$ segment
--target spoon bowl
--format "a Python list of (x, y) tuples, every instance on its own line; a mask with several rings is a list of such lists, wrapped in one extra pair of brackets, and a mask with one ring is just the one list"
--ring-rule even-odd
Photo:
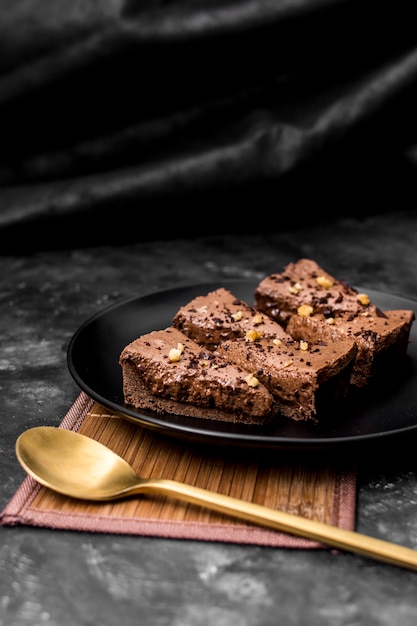
[(42, 485), (67, 496), (93, 501), (115, 500), (141, 493), (145, 495), (158, 494), (173, 496), (184, 501), (209, 508), (255, 524), (314, 540), (333, 547), (353, 552), (417, 571), (417, 552), (410, 548), (299, 516), (168, 479), (139, 478), (129, 464), (107, 447), (93, 439), (66, 429), (45, 426), (32, 428), (21, 434), (16, 441), (16, 455), (21, 465), (30, 476)]
[(36, 481), (62, 494), (76, 498), (90, 500), (112, 500), (126, 496), (140, 485), (140, 480), (132, 468), (124, 459), (102, 444), (90, 438), (75, 432), (51, 427), (35, 427), (21, 434), (16, 443), (16, 455), (21, 465)]

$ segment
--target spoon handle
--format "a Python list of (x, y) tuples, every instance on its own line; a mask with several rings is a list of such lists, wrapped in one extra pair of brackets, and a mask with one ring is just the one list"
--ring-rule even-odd
[(226, 513), (250, 522), (320, 542), (336, 548), (353, 552), (398, 566), (404, 567), (417, 571), (417, 551), (410, 548), (313, 520), (300, 516), (272, 509), (267, 507), (189, 485), (166, 479), (148, 479), (136, 488), (136, 492), (162, 493), (166, 495), (173, 496), (190, 503), (206, 506), (221, 513)]

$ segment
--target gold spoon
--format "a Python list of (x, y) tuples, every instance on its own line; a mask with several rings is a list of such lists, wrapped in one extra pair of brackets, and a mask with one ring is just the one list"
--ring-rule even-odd
[(140, 493), (147, 494), (160, 493), (215, 510), (257, 524), (320, 542), (329, 546), (357, 553), (398, 566), (402, 566), (417, 571), (417, 551), (409, 548), (292, 514), (287, 513), (168, 479), (147, 479), (138, 477), (131, 466), (119, 456), (102, 444), (93, 439), (72, 431), (46, 426), (29, 429), (19, 436), (16, 443), (16, 455), (21, 465), (36, 481), (62, 494), (80, 499), (108, 501)]

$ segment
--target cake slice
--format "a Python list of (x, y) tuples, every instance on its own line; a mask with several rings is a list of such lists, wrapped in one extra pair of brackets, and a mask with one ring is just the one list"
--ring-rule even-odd
[(356, 342), (358, 350), (352, 372), (351, 382), (352, 386), (358, 389), (363, 389), (375, 382), (386, 372), (391, 371), (400, 364), (399, 360), (407, 351), (411, 326), (414, 319), (414, 312), (407, 310), (400, 310), (382, 311), (375, 306), (365, 314), (353, 314), (342, 312), (328, 319), (321, 313), (310, 316), (292, 315), (287, 324), (287, 331), (294, 339), (307, 341), (318, 340), (330, 330), (333, 335), (333, 341), (337, 341), (341, 338), (349, 337)]
[(203, 295), (198, 296), (180, 308), (175, 315), (171, 324), (199, 344), (213, 350), (224, 340), (233, 338), (266, 336), (274, 338), (285, 338), (286, 334), (280, 325), (272, 320), (266, 315), (256, 310), (250, 305), (237, 297), (231, 292), (223, 287)]
[(234, 363), (251, 371), (255, 377), (265, 385), (277, 400), (279, 412), (283, 415), (297, 421), (318, 421), (330, 416), (334, 418), (336, 413), (340, 413), (340, 403), (348, 394), (352, 369), (357, 351), (356, 343), (347, 337), (343, 340), (334, 341), (329, 334), (327, 338), (323, 337), (317, 342), (296, 341), (290, 337), (275, 339), (266, 336), (250, 341), (244, 338), (222, 341), (214, 352)]
[(371, 302), (366, 293), (360, 293), (344, 281), (337, 280), (312, 260), (303, 258), (294, 263), (288, 264), (281, 273), (271, 274), (261, 281), (255, 289), (254, 298), (255, 307), (281, 324), (294, 339), (307, 341), (318, 340), (325, 327), (332, 327), (334, 341), (348, 336), (356, 341), (358, 349), (352, 373), (352, 386), (362, 389), (378, 379), (381, 374), (393, 367), (399, 360), (392, 358), (404, 354), (407, 350), (411, 326), (415, 318), (413, 310), (383, 311)]
[(158, 413), (178, 415), (249, 424), (265, 424), (271, 421), (277, 412), (273, 396), (247, 369), (232, 364), (227, 360), (202, 347), (174, 327), (168, 327), (162, 330), (155, 330), (136, 339), (122, 349), (119, 361), (122, 371), (124, 402), (137, 410), (144, 410)]

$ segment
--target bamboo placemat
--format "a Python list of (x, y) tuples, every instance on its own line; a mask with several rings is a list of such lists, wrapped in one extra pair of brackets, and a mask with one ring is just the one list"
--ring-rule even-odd
[[(116, 416), (81, 392), (59, 427), (78, 431), (105, 444), (128, 461), (139, 475), (170, 478), (331, 524), (350, 529), (354, 528), (356, 493), (356, 480), (354, 469), (336, 468), (333, 463), (305, 464), (301, 458), (289, 463), (268, 457), (261, 459), (249, 455), (247, 459), (239, 456), (228, 454), (228, 450), (208, 449), (171, 439)], [(22, 525), (39, 526), (58, 529), (167, 537), (173, 538), (242, 543), (299, 548), (318, 548), (322, 544), (253, 525), (201, 507), (163, 496), (141, 497), (136, 496), (110, 503), (95, 503), (68, 498), (43, 487), (27, 476), (0, 516), (0, 526)]]

